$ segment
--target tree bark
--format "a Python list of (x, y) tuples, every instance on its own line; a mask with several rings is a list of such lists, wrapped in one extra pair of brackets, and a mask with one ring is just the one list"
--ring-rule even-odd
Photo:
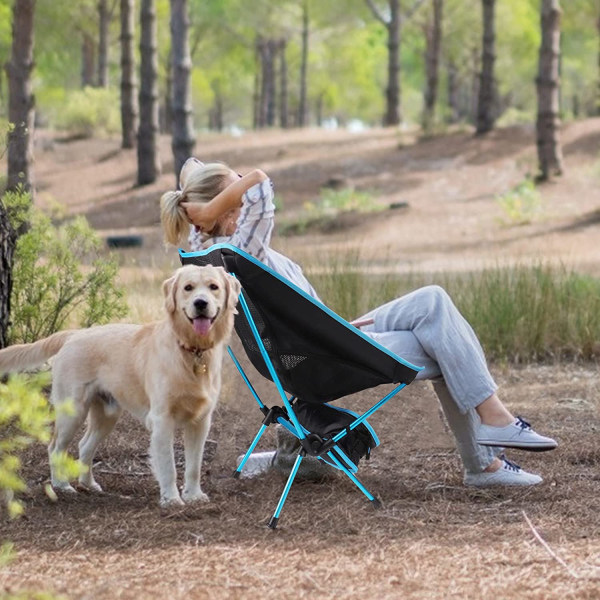
[(6, 210), (0, 199), (0, 348), (5, 348), (8, 344), (8, 332), (10, 325), (11, 296), (12, 290), (12, 277), (13, 259), (17, 236), (10, 223), (8, 217)]
[(134, 8), (135, 0), (121, 0), (120, 5), (121, 35), (120, 39), (121, 51), (121, 112), (122, 134), (122, 148), (127, 149), (135, 147), (135, 143), (138, 121), (138, 112), (136, 100), (137, 85), (136, 81), (135, 70), (134, 31), (135, 27)]
[(209, 128), (218, 131), (222, 131), (224, 127), (223, 106), (224, 106), (223, 97), (219, 80), (214, 80), (211, 87), (214, 95), (213, 106), (209, 112)]
[(598, 79), (597, 86), (596, 103), (596, 107), (595, 114), (600, 116), (600, 14), (599, 14), (596, 22), (596, 26), (598, 35), (598, 49), (597, 56), (598, 74), (597, 72)]
[(449, 112), (447, 119), (447, 123), (454, 124), (459, 121), (461, 112), (460, 105), (459, 92), (458, 69), (453, 59), (449, 59), (446, 63), (447, 81), (447, 97)]
[(427, 22), (425, 31), (426, 35), (426, 84), (423, 120), (423, 128), (426, 132), (430, 131), (434, 123), (435, 117), (435, 107), (437, 99), (439, 72), (439, 63), (442, 33), (442, 22), (443, 0), (432, 0), (433, 7), (432, 18)]
[(552, 175), (561, 175), (563, 170), (562, 153), (559, 138), (559, 87), (560, 25), (561, 11), (558, 0), (541, 0), (541, 42), (539, 54), (538, 76), (536, 80), (537, 92), (537, 119), (536, 123), (539, 172), (538, 179), (542, 181), (548, 180)]
[(307, 0), (304, 0), (302, 7), (302, 40), (301, 55), (299, 100), (297, 124), (300, 127), (305, 127), (307, 124), (307, 87), (308, 65), (308, 58), (310, 26), (308, 4)]
[(140, 20), (141, 24), (140, 55), (141, 53), (139, 107), (140, 123), (138, 131), (138, 143), (137, 148), (138, 168), (137, 181), (138, 185), (146, 185), (154, 182), (160, 174), (160, 166), (158, 148), (159, 115), (158, 106), (157, 67), (157, 40), (155, 0), (141, 0)]
[(482, 62), (478, 99), (476, 130), (476, 134), (484, 134), (492, 130), (495, 122), (495, 84), (494, 73), (495, 51), (495, 25), (494, 21), (495, 5), (495, 0), (482, 0), (483, 12), (483, 29)]
[(258, 127), (273, 126), (275, 123), (276, 90), (275, 79), (275, 64), (276, 42), (272, 39), (259, 38), (258, 42), (258, 46), (261, 68), (261, 76), (260, 97), (258, 119)]
[(399, 55), (400, 49), (401, 27), (400, 0), (389, 0), (390, 12), (390, 19), (386, 26), (388, 33), (388, 71), (386, 93), (386, 109), (383, 121), (384, 126), (392, 126), (400, 124), (402, 120), (401, 109), (400, 57)]
[(6, 68), (9, 85), (9, 106), (8, 117), (12, 128), (8, 135), (7, 166), (7, 190), (15, 190), (20, 187), (33, 194), (32, 175), (33, 135), (34, 123), (34, 98), (32, 92), (31, 73), (34, 66), (33, 56), (34, 38), (34, 22), (35, 0), (15, 0), (13, 7), (12, 38), (11, 56)]
[(267, 116), (266, 121), (268, 126), (272, 128), (275, 124), (276, 110), (276, 60), (278, 49), (278, 42), (274, 39), (269, 39), (267, 43), (268, 50), (267, 54), (268, 60), (267, 65)]
[(261, 106), (261, 63), (260, 52), (261, 36), (256, 36), (254, 48), (254, 54), (255, 74), (253, 84), (253, 127), (255, 130), (260, 128)]
[(287, 41), (285, 39), (281, 39), (278, 46), (279, 58), (279, 123), (281, 128), (284, 129), (288, 128), (289, 124), (288, 119), (288, 89), (287, 74), (288, 72), (286, 54)]
[(81, 53), (82, 57), (81, 68), (81, 84), (82, 88), (94, 86), (95, 66), (95, 62), (96, 50), (94, 41), (90, 35), (84, 32), (82, 36)]
[(111, 16), (108, 4), (108, 0), (98, 0), (99, 32), (98, 57), (97, 86), (103, 88), (108, 87), (108, 64), (109, 42), (109, 33)]
[(174, 160), (174, 169), (177, 183), (179, 179), (179, 172), (184, 163), (193, 153), (195, 138), (193, 130), (193, 123), (191, 93), (191, 75), (192, 65), (189, 44), (189, 27), (188, 0), (171, 0), (171, 37), (173, 82), (171, 99), (173, 119), (172, 128), (172, 148)]

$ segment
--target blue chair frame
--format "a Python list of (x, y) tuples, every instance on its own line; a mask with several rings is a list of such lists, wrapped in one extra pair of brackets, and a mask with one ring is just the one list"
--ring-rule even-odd
[(234, 473), (234, 477), (239, 477), (247, 461), (270, 424), (277, 423), (283, 426), (300, 441), (301, 446), (276, 508), (268, 524), (269, 528), (276, 529), (284, 505), (303, 459), (307, 455), (313, 456), (345, 474), (376, 508), (381, 502), (355, 477), (358, 467), (337, 443), (357, 427), (364, 424), (372, 438), (375, 446), (380, 442), (367, 419), (399, 393), (417, 374), (422, 368), (409, 363), (378, 344), (332, 311), (289, 281), (250, 255), (236, 247), (228, 244), (218, 244), (200, 252), (189, 252), (179, 251), (181, 262), (185, 264), (214, 264), (227, 267), (217, 256), (223, 251), (240, 257), (259, 267), (332, 317), (339, 323), (353, 331), (356, 335), (387, 355), (393, 357), (406, 370), (410, 372), (409, 381), (403, 381), (361, 415), (327, 403), (332, 408), (356, 417), (349, 425), (331, 437), (325, 439), (307, 430), (299, 421), (293, 406), (296, 396), (286, 393), (272, 359), (266, 348), (247, 300), (243, 282), (235, 272), (230, 272), (242, 283), (242, 291), (239, 297), (239, 305), (252, 333), (270, 377), (276, 388), (283, 405), (269, 407), (262, 401), (230, 346), (228, 348), (229, 355), (264, 416), (263, 422), (243, 458)]

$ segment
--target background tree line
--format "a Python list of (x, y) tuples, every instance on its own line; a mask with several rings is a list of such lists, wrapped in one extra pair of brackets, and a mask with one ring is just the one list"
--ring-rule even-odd
[[(424, 110), (435, 108), (436, 122), (477, 121), (478, 98), (482, 71), (491, 56), (496, 60), (492, 84), (497, 118), (533, 120), (536, 103), (535, 84), (540, 39), (540, 0), (357, 0), (257, 0), (251, 3), (240, 0), (187, 0), (191, 65), (191, 93), (194, 123), (197, 128), (251, 127), (315, 125), (333, 116), (343, 123), (355, 117), (371, 124), (422, 121)], [(35, 86), (38, 123), (52, 125), (60, 121), (59, 114), (74, 91), (89, 86), (118, 91), (121, 79), (123, 34), (133, 36), (133, 52), (126, 63), (138, 74), (140, 62), (141, 8), (153, 6), (156, 30), (156, 65), (161, 131), (170, 132), (172, 114), (169, 99), (174, 79), (170, 22), (172, 0), (77, 0), (55, 0), (37, 3), (35, 18)], [(570, 0), (562, 5), (561, 111), (564, 117), (598, 114), (600, 35), (600, 3), (596, 0)], [(10, 57), (12, 0), (0, 0), (0, 59), (4, 65)], [(484, 15), (481, 6), (492, 6), (495, 13), (493, 54), (483, 52)], [(400, 72), (397, 115), (388, 114), (385, 91), (390, 84), (390, 69)], [(5, 73), (0, 75), (0, 106), (6, 117), (7, 86)], [(388, 47), (400, 50), (396, 64), (388, 65)], [(126, 34), (121, 20), (124, 13), (133, 19)]]
[[(559, 118), (599, 114), (600, 101), (600, 0), (568, 0), (561, 13), (558, 0), (283, 0), (91, 0), (40, 2), (33, 0), (0, 0), (0, 56), (7, 68), (0, 76), (0, 115), (8, 121), (8, 191), (20, 186), (27, 192), (34, 192), (29, 173), (33, 124), (64, 129), (81, 136), (121, 130), (123, 148), (137, 147), (139, 186), (154, 181), (161, 172), (156, 140), (160, 131), (171, 134), (176, 174), (184, 159), (193, 152), (196, 129), (294, 127), (324, 124), (327, 119), (344, 124), (355, 118), (369, 125), (395, 125), (419, 123), (430, 133), (441, 125), (463, 122), (473, 124), (481, 135), (500, 123), (537, 122), (541, 179), (562, 171), (557, 132)], [(0, 213), (0, 236), (4, 276), (11, 262), (11, 248), (19, 232), (11, 231), (6, 217)]]

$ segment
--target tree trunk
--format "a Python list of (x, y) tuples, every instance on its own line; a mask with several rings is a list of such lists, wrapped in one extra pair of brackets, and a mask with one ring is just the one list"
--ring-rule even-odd
[(254, 52), (255, 73), (253, 85), (253, 127), (255, 130), (260, 128), (260, 119), (261, 107), (260, 103), (261, 99), (261, 70), (260, 47), (261, 40), (260, 36), (256, 36)]
[(483, 134), (488, 132), (493, 129), (495, 118), (495, 88), (494, 73), (495, 51), (495, 26), (494, 22), (495, 4), (495, 0), (482, 0), (483, 12), (483, 34), (482, 57), (482, 66), (480, 78), (477, 113), (476, 130), (476, 134)]
[(433, 9), (432, 18), (426, 25), (426, 85), (423, 120), (423, 128), (426, 132), (430, 131), (434, 123), (438, 88), (439, 61), (441, 45), (442, 31), (442, 20), (443, 0), (433, 0)]
[(138, 121), (138, 113), (136, 101), (136, 94), (137, 88), (135, 70), (134, 31), (135, 27), (134, 18), (134, 0), (120, 0), (121, 34), (120, 40), (121, 48), (121, 112), (122, 134), (122, 148), (134, 148)]
[(268, 49), (267, 56), (268, 60), (267, 65), (267, 117), (266, 121), (268, 126), (272, 128), (275, 124), (276, 110), (276, 60), (278, 48), (278, 42), (273, 39), (269, 39), (267, 43)]
[(191, 94), (191, 75), (192, 65), (189, 44), (189, 27), (188, 0), (171, 0), (171, 35), (173, 83), (172, 88), (172, 111), (173, 117), (172, 140), (172, 148), (174, 160), (174, 169), (177, 182), (179, 181), (179, 172), (184, 163), (193, 153), (195, 138), (193, 131), (193, 124)]
[(137, 148), (138, 166), (137, 185), (145, 185), (154, 182), (160, 174), (160, 165), (158, 151), (158, 102), (157, 79), (157, 40), (155, 0), (141, 0), (140, 20), (141, 24), (140, 54), (141, 56), (139, 106), (140, 123), (138, 131), (138, 143)]
[(541, 44), (539, 54), (539, 63), (538, 76), (536, 80), (538, 105), (536, 126), (539, 169), (539, 181), (547, 180), (553, 175), (560, 175), (563, 169), (562, 156), (558, 133), (559, 127), (559, 85), (560, 23), (561, 11), (558, 0), (541, 0)]
[(218, 131), (222, 131), (224, 127), (223, 108), (223, 96), (220, 83), (217, 79), (212, 84), (212, 88), (214, 96), (213, 106), (209, 112), (209, 128)]
[(8, 331), (10, 324), (10, 311), (12, 287), (12, 277), (13, 259), (17, 236), (8, 219), (6, 209), (0, 199), (0, 348), (5, 348), (8, 344)]
[(98, 57), (97, 86), (103, 88), (108, 87), (108, 64), (109, 42), (109, 33), (111, 16), (108, 5), (108, 0), (98, 0), (99, 32)]
[(597, 88), (596, 103), (596, 107), (595, 114), (600, 116), (600, 13), (597, 20), (596, 25), (598, 36), (598, 50), (597, 57), (598, 71), (597, 75), (598, 77)]
[(308, 2), (305, 0), (302, 6), (302, 41), (301, 56), (300, 79), (299, 102), (297, 124), (300, 128), (307, 125), (307, 84), (308, 62), (309, 38), (309, 19)]
[(95, 74), (95, 45), (94, 41), (90, 35), (84, 32), (82, 36), (81, 53), (82, 57), (81, 68), (81, 84), (82, 88), (94, 86)]
[(8, 117), (13, 129), (8, 133), (7, 170), (7, 190), (16, 190), (20, 185), (26, 191), (33, 193), (31, 165), (33, 152), (32, 147), (34, 124), (34, 98), (32, 93), (31, 74), (33, 69), (34, 23), (35, 0), (15, 0), (13, 7), (12, 38), (12, 45), (10, 61), (6, 65), (9, 87), (9, 104)]
[(481, 81), (480, 80), (480, 54), (475, 46), (472, 51), (471, 60), (472, 65), (471, 78), (471, 92), (469, 114), (469, 122), (473, 124), (477, 123), (478, 100)]
[(400, 0), (389, 0), (390, 14), (390, 18), (386, 25), (388, 33), (388, 81), (386, 89), (386, 109), (383, 121), (384, 126), (391, 126), (401, 124), (402, 118), (400, 107), (401, 97), (400, 68), (400, 49), (401, 27)]
[(447, 123), (454, 124), (459, 121), (461, 112), (460, 106), (459, 93), (458, 69), (453, 59), (449, 59), (446, 64), (447, 78), (447, 97), (449, 112), (447, 119)]
[(258, 45), (261, 67), (261, 81), (259, 110), (258, 127), (273, 126), (275, 119), (275, 75), (274, 62), (275, 44), (272, 39), (267, 39), (259, 38)]
[(285, 39), (281, 39), (278, 46), (279, 56), (279, 123), (281, 128), (285, 129), (289, 127), (288, 118), (288, 94), (287, 71), (288, 73), (286, 54), (287, 41)]

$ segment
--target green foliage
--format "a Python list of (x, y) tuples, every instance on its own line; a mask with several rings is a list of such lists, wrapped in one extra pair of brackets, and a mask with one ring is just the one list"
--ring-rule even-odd
[(104, 323), (124, 315), (126, 310), (123, 292), (116, 284), (118, 265), (116, 260), (101, 254), (102, 241), (84, 218), (80, 217), (55, 227), (49, 218), (39, 211), (30, 207), (28, 195), (18, 192), (13, 194), (6, 194), (3, 199), (9, 211), (13, 225), (17, 227), (23, 222), (31, 223), (28, 231), (19, 237), (14, 258), (10, 339), (12, 343), (32, 342), (62, 329), (71, 317), (77, 317), (77, 325), (83, 327)]
[(506, 218), (504, 222), (510, 225), (522, 225), (532, 222), (536, 217), (540, 215), (542, 208), (541, 194), (532, 179), (526, 179), (510, 191), (496, 197), (496, 199), (503, 211)]
[[(10, 517), (14, 518), (20, 516), (24, 510), (23, 504), (18, 498), (18, 494), (26, 491), (26, 485), (19, 473), (21, 465), (19, 454), (33, 443), (40, 442), (47, 443), (50, 438), (50, 431), (53, 420), (53, 412), (42, 392), (43, 388), (49, 386), (50, 375), (47, 371), (32, 378), (19, 375), (11, 377), (6, 384), (0, 382), (0, 493)], [(70, 478), (77, 477), (85, 466), (65, 454), (54, 459), (53, 465), (57, 472)], [(7, 547), (0, 554), (0, 563), (7, 558)], [(46, 489), (49, 496), (54, 497), (53, 491), (48, 485)], [(66, 403), (59, 410), (72, 410)]]
[[(258, 35), (287, 41), (289, 113), (293, 114), (298, 107), (302, 12), (302, 3), (297, 0), (190, 0), (190, 44), (193, 54), (193, 98), (196, 126), (203, 126), (219, 89), (226, 125), (251, 126), (254, 77), (256, 69), (255, 42)], [(380, 122), (387, 79), (387, 35), (384, 25), (372, 16), (364, 0), (311, 0), (307, 1), (310, 23), (308, 85), (309, 107), (313, 123), (319, 106), (323, 118), (337, 117), (341, 122), (356, 118), (375, 125)], [(97, 39), (98, 17), (96, 0), (55, 0), (36, 4), (36, 98), (43, 119), (53, 126), (59, 122), (77, 135), (89, 135), (89, 131), (114, 131), (112, 117), (102, 118), (87, 100), (69, 101), (81, 83), (81, 36)], [(522, 118), (535, 114), (536, 93), (535, 84), (540, 36), (539, 0), (506, 0), (496, 3), (496, 81), (503, 108), (514, 108)], [(600, 8), (596, 0), (571, 0), (561, 3), (562, 21), (561, 101), (563, 114), (589, 114), (597, 109), (597, 23), (600, 16)], [(464, 114), (469, 111), (474, 82), (480, 70), (482, 25), (481, 1), (445, 0), (437, 116), (443, 115), (447, 99), (447, 65), (452, 62), (458, 70), (457, 83)], [(407, 123), (421, 122), (424, 83), (424, 28), (430, 3), (424, 3), (414, 15), (403, 18), (401, 40), (402, 112)], [(166, 102), (170, 51), (169, 0), (156, 0), (160, 101)], [(118, 114), (118, 51), (119, 19), (115, 10), (110, 30), (111, 95), (105, 99), (113, 114)], [(0, 59), (3, 64), (9, 59), (11, 13), (9, 0), (0, 0)], [(78, 43), (64, 43), (67, 31)], [(388, 3), (382, 0), (377, 3), (383, 12)], [(59, 99), (61, 89), (67, 90), (64, 102)], [(405, 14), (413, 4), (401, 3)], [(63, 107), (70, 115), (63, 119)]]
[(56, 127), (66, 131), (75, 136), (82, 137), (91, 137), (117, 133), (120, 131), (120, 120), (118, 96), (115, 90), (87, 87), (82, 90), (72, 91), (68, 93), (60, 110), (56, 110), (54, 116), (49, 117)]
[(22, 503), (15, 499), (15, 494), (25, 490), (26, 486), (19, 474), (20, 460), (17, 454), (31, 444), (37, 441), (46, 443), (49, 439), (52, 420), (51, 412), (48, 404), (41, 391), (43, 381), (39, 379), (33, 383), (28, 381), (22, 376), (13, 377), (7, 384), (0, 384), (0, 490), (4, 495), (10, 517), (16, 517), (23, 512)]
[(376, 212), (382, 210), (386, 207), (377, 203), (371, 194), (348, 188), (337, 190), (326, 188), (321, 190), (321, 198), (317, 203), (307, 202), (303, 205), (302, 211), (291, 221), (281, 223), (280, 234), (285, 235), (300, 234), (305, 232), (308, 228), (317, 226), (322, 229), (330, 230), (334, 228), (335, 222), (340, 215), (349, 212), (363, 213)]

